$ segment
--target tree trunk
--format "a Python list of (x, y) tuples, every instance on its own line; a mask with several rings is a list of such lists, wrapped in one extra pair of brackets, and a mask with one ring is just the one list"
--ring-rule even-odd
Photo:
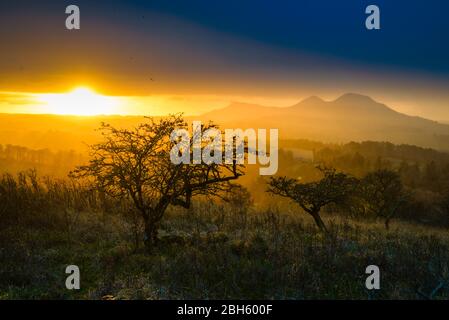
[(144, 242), (147, 253), (151, 253), (153, 249), (156, 244), (157, 236), (157, 226), (148, 219), (146, 219), (145, 224), (144, 238)]
[(314, 220), (316, 224), (322, 232), (327, 233), (328, 233), (328, 231), (324, 223), (319, 214), (319, 211), (312, 211), (310, 213)]
[(133, 229), (134, 237), (134, 252), (137, 252), (139, 248), (140, 240), (138, 227), (136, 226), (134, 226), (134, 231)]
[(389, 226), (390, 222), (395, 215), (398, 208), (404, 200), (401, 200), (391, 209), (385, 220), (385, 227), (388, 231), (389, 230)]

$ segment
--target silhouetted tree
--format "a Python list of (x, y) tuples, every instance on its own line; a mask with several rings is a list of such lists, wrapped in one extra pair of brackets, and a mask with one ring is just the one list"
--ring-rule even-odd
[[(187, 124), (180, 115), (174, 115), (155, 121), (152, 117), (132, 130), (122, 129), (117, 129), (107, 124), (102, 125), (104, 141), (91, 147), (91, 159), (88, 165), (78, 167), (71, 175), (78, 177), (92, 177), (97, 187), (113, 197), (129, 197), (140, 214), (144, 222), (146, 247), (150, 251), (156, 242), (158, 226), (169, 204), (190, 208), (192, 197), (197, 195), (214, 196), (226, 191), (232, 186), (230, 182), (241, 176), (243, 166), (236, 163), (235, 159), (229, 164), (202, 163), (198, 164), (173, 164), (170, 158), (170, 151), (175, 144), (170, 138), (171, 133), (176, 129), (189, 129)], [(217, 126), (209, 124), (201, 127), (202, 132)], [(191, 138), (190, 143), (190, 154), (193, 150)]]
[(357, 180), (343, 173), (339, 172), (332, 168), (323, 167), (319, 166), (318, 168), (323, 175), (323, 179), (314, 182), (302, 183), (295, 179), (284, 177), (272, 177), (269, 183), (268, 192), (285, 197), (289, 198), (296, 202), (303, 210), (312, 216), (317, 226), (323, 231), (327, 232), (327, 229), (320, 215), (320, 210), (325, 206), (331, 204), (339, 204), (346, 200), (352, 193), (356, 185)]
[(360, 185), (360, 195), (364, 198), (366, 209), (378, 217), (381, 217), (385, 219), (385, 225), (386, 229), (389, 229), (389, 224), (391, 220), (395, 215), (402, 204), (404, 204), (408, 196), (402, 185), (399, 174), (391, 170), (385, 169), (381, 169), (370, 173), (365, 176)]

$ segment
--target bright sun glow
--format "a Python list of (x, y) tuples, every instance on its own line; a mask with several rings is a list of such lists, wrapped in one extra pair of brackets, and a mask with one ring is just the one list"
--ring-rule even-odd
[(117, 108), (119, 104), (119, 99), (117, 98), (104, 96), (96, 93), (92, 90), (86, 87), (79, 87), (68, 93), (58, 94), (39, 94), (37, 98), (48, 107), (48, 113), (66, 115), (74, 115), (91, 116), (104, 114), (104, 115), (117, 113)]

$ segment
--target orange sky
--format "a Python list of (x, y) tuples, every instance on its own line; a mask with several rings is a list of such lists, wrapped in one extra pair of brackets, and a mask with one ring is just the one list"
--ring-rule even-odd
[[(102, 113), (149, 114), (158, 115), (173, 112), (183, 112), (187, 114), (198, 114), (223, 107), (232, 101), (248, 102), (278, 106), (289, 106), (313, 94), (331, 100), (347, 92), (355, 92), (370, 96), (399, 111), (436, 120), (449, 121), (449, 79), (412, 70), (398, 70), (390, 66), (369, 66), (327, 55), (283, 48), (205, 28), (197, 24), (161, 14), (146, 14), (145, 19), (125, 28), (110, 20), (100, 19), (93, 15), (84, 18), (81, 30), (74, 32), (65, 30), (59, 18), (55, 19), (52, 12), (39, 13), (39, 26), (35, 25), (36, 11), (23, 9), (20, 16), (6, 15), (0, 20), (0, 41), (5, 47), (0, 50), (0, 113), (49, 113), (58, 108), (39, 98), (39, 94), (66, 94), (81, 86), (86, 86), (98, 94), (114, 97), (114, 107), (98, 108)], [(71, 110), (61, 110), (56, 113), (70, 113)]]

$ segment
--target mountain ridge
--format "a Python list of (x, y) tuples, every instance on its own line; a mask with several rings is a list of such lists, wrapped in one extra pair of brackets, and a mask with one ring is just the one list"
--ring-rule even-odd
[[(197, 116), (185, 116), (187, 121), (201, 120), (205, 123), (212, 121), (222, 128), (252, 128), (279, 129), (279, 140), (304, 139), (329, 143), (340, 143), (370, 141), (386, 141), (396, 144), (409, 144), (449, 152), (449, 124), (444, 124), (436, 121), (397, 112), (386, 105), (376, 101), (370, 97), (357, 94), (347, 93), (329, 102), (315, 96), (309, 97), (295, 104), (285, 107), (263, 106), (257, 104), (234, 102), (223, 108), (210, 111)], [(97, 129), (102, 121), (117, 127), (129, 128), (134, 127), (143, 121), (143, 116), (128, 116), (118, 115), (87, 117), (59, 115), (18, 114), (0, 114), (0, 145), (13, 144), (35, 149), (49, 148), (53, 150), (86, 150), (86, 144), (96, 143), (102, 137)]]
[(281, 138), (292, 139), (299, 138), (319, 140), (326, 142), (341, 142), (370, 140), (377, 141), (389, 141), (395, 143), (415, 144), (419, 146), (428, 147), (445, 150), (449, 150), (449, 125), (432, 120), (399, 112), (386, 105), (368, 96), (355, 93), (346, 93), (333, 100), (328, 101), (316, 96), (308, 97), (295, 104), (284, 107), (276, 107), (236, 102), (232, 102), (226, 107), (202, 114), (200, 118), (214, 121), (222, 126), (228, 127), (279, 128)]

